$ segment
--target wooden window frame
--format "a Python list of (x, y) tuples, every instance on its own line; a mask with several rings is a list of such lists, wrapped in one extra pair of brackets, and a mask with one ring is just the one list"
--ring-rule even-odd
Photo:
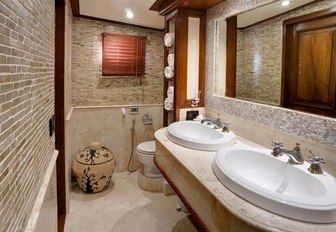
[[(147, 38), (142, 36), (125, 35), (119, 34), (106, 33), (102, 33), (102, 76), (140, 76), (145, 74), (145, 66), (146, 44)], [(117, 49), (111, 49), (111, 47), (117, 47)], [(121, 49), (123, 54), (120, 54)], [(120, 59), (123, 58), (124, 62)]]

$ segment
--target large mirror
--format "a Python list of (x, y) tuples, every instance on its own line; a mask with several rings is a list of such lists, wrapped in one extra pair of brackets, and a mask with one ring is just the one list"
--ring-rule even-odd
[[(305, 0), (293, 0), (289, 1), (275, 1), (271, 3), (238, 15), (234, 17), (236, 21), (236, 52), (235, 56), (236, 66), (235, 80), (236, 84), (235, 93), (235, 97), (240, 99), (279, 106), (282, 106), (283, 83), (282, 78), (283, 72), (284, 26), (284, 22), (289, 19), (319, 11), (336, 7), (336, 1), (328, 0), (321, 1)], [(226, 74), (225, 73), (226, 65), (223, 65), (230, 56), (227, 54), (225, 46), (228, 37), (226, 28), (230, 19), (220, 19), (216, 21), (215, 47), (214, 88), (214, 95), (219, 96), (227, 96), (225, 93)]]

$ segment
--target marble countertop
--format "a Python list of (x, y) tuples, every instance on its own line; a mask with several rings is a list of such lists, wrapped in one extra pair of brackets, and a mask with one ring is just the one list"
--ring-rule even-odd
[[(332, 232), (336, 231), (336, 223), (328, 224), (323, 224), (309, 223), (295, 220), (278, 215), (265, 210), (252, 204), (233, 193), (220, 182), (214, 174), (211, 166), (216, 152), (202, 151), (190, 149), (176, 144), (170, 141), (166, 136), (167, 130), (166, 128), (162, 128), (155, 133), (156, 139), (165, 146), (168, 151), (197, 179), (205, 186), (207, 190), (213, 194), (223, 206), (229, 210), (234, 215), (249, 224), (263, 230), (272, 231), (314, 232), (319, 231), (328, 232)], [(243, 146), (261, 147), (261, 146), (239, 137), (237, 143), (233, 146), (245, 147)]]

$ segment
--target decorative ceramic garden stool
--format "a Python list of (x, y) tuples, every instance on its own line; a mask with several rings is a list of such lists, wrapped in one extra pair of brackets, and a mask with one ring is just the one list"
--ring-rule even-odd
[(108, 188), (111, 180), (114, 169), (116, 165), (115, 155), (107, 148), (101, 146), (99, 142), (92, 142), (90, 146), (86, 148), (78, 154), (72, 166), (73, 172), (76, 177), (79, 187), (83, 192), (88, 193), (95, 193), (100, 192)]

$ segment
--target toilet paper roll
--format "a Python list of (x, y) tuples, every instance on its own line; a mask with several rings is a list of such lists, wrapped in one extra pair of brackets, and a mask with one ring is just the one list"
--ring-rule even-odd
[(168, 63), (169, 67), (171, 67), (172, 70), (174, 70), (174, 54), (169, 54), (167, 58)]
[(166, 66), (168, 67), (165, 67), (164, 72), (165, 77), (169, 79), (173, 78), (174, 76), (174, 71), (170, 66)]
[(175, 39), (175, 33), (166, 33), (164, 37), (164, 40), (165, 46), (170, 47), (174, 45)]
[(168, 98), (167, 97), (164, 101), (164, 108), (169, 111), (173, 110), (173, 101), (172, 101)]
[(172, 102), (174, 101), (174, 86), (169, 86), (167, 90), (167, 95), (168, 99)]

